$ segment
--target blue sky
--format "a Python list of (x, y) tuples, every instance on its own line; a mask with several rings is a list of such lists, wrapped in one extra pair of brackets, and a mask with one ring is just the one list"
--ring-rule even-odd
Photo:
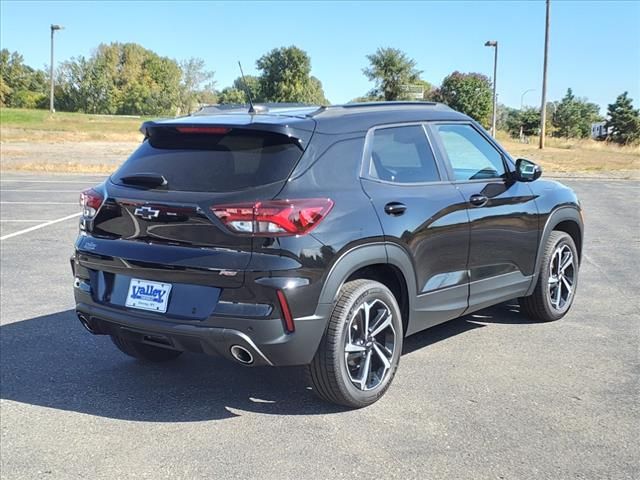
[[(255, 60), (269, 49), (293, 44), (307, 51), (312, 61), (312, 73), (322, 81), (327, 98), (334, 103), (341, 103), (366, 93), (373, 85), (361, 74), (367, 63), (365, 56), (381, 46), (400, 48), (416, 60), (425, 80), (437, 84), (454, 70), (492, 74), (493, 51), (483, 46), (486, 40), (499, 40), (498, 93), (500, 102), (518, 108), (524, 90), (535, 89), (525, 95), (525, 104), (538, 105), (540, 98), (545, 5), (543, 1), (371, 2), (247, 2), (165, 1), (37, 2), (0, 0), (0, 42), (2, 47), (21, 52), (28, 64), (40, 68), (49, 62), (49, 24), (58, 22), (67, 28), (56, 36), (56, 61), (88, 54), (101, 42), (136, 42), (162, 55), (178, 59), (201, 57), (215, 74), (218, 89), (229, 85), (238, 74), (236, 60), (242, 60), (246, 75), (255, 73)], [(576, 95), (585, 97), (601, 106), (602, 114), (619, 93), (628, 90), (636, 106), (640, 106), (640, 1), (568, 1), (552, 0), (548, 99), (560, 99), (570, 86)]]

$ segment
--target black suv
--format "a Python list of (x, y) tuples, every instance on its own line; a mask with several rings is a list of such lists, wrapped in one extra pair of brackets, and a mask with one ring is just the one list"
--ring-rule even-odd
[(538, 321), (559, 320), (570, 308), (576, 291), (583, 234), (581, 208), (574, 192), (555, 181), (538, 180), (541, 170), (530, 161), (512, 159), (475, 121), (441, 104), (390, 102), (338, 106), (219, 111), (206, 109), (189, 117), (143, 123), (144, 142), (106, 182), (81, 194), (83, 213), (72, 262), (78, 318), (91, 333), (109, 335), (120, 350), (141, 360), (158, 361), (172, 360), (185, 351), (221, 355), (244, 365), (306, 365), (314, 391), (325, 400), (353, 407), (369, 406), (386, 392), (397, 369), (405, 336), (506, 300), (518, 298), (525, 314)]

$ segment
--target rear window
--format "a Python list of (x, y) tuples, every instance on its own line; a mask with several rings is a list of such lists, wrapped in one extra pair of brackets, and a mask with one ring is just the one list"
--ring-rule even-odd
[(157, 128), (152, 130), (151, 136), (133, 154), (112, 177), (112, 181), (123, 185), (122, 178), (138, 174), (162, 175), (167, 181), (167, 189), (177, 191), (212, 192), (227, 192), (247, 189), (284, 180), (288, 177), (303, 153), (296, 139), (276, 133), (234, 129), (222, 134), (200, 133), (182, 133), (174, 128)]

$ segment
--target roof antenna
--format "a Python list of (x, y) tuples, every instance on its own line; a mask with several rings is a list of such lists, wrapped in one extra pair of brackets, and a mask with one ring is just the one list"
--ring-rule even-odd
[(250, 91), (245, 79), (240, 60), (238, 63), (240, 69), (242, 80), (246, 90), (246, 92), (249, 102), (250, 107), (248, 111), (249, 114), (253, 114), (257, 113), (254, 107)]

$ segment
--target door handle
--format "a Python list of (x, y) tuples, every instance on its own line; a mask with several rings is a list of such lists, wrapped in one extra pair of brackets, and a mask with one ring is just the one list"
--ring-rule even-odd
[(479, 207), (484, 206), (488, 201), (488, 197), (484, 195), (480, 194), (474, 194), (469, 198), (469, 202), (474, 206)]
[(392, 216), (397, 216), (401, 215), (405, 213), (407, 206), (399, 202), (391, 202), (387, 204), (386, 204), (384, 208), (385, 213)]

